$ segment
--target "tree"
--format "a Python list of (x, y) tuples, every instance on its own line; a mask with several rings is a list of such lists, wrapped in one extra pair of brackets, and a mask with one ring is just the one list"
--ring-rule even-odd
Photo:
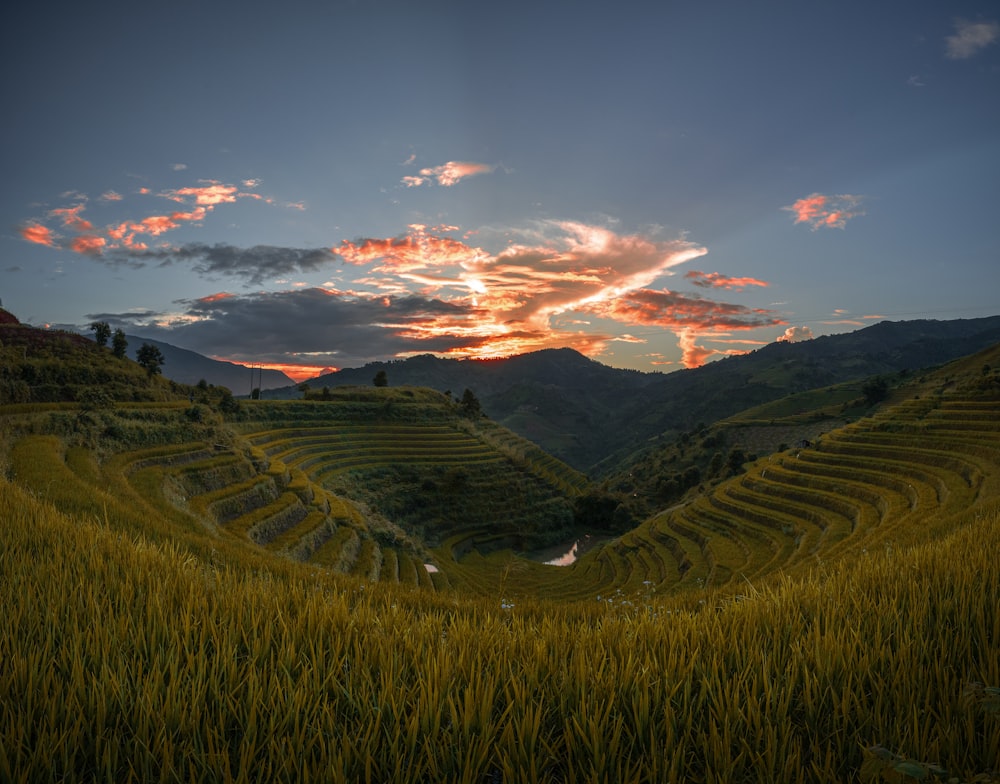
[(867, 404), (870, 406), (874, 405), (884, 400), (888, 397), (889, 390), (888, 383), (885, 378), (879, 377), (874, 377), (864, 383), (861, 390)]
[(741, 473), (743, 464), (747, 461), (748, 457), (742, 449), (738, 447), (733, 447), (729, 453), (727, 460), (728, 467), (735, 473)]
[(227, 388), (223, 387), (219, 398), (218, 407), (219, 411), (225, 414), (235, 414), (239, 412), (239, 404), (233, 396), (231, 391)]
[(136, 355), (137, 362), (146, 370), (149, 378), (161, 372), (161, 367), (165, 360), (159, 348), (145, 342), (139, 349)]
[(463, 414), (468, 417), (473, 419), (478, 418), (482, 415), (481, 406), (475, 395), (470, 389), (466, 388), (460, 403), (460, 408)]
[(303, 382), (298, 385), (298, 389), (302, 394), (304, 399), (308, 399), (308, 393), (310, 389), (310, 385), (306, 382)]
[(116, 330), (112, 339), (112, 352), (115, 357), (119, 359), (124, 359), (126, 355), (126, 351), (128, 345), (126, 337), (123, 331), (120, 328)]
[(379, 387), (384, 387), (388, 386), (388, 381), (387, 374), (385, 370), (379, 370), (376, 374), (373, 380), (374, 386)]
[(90, 324), (90, 328), (95, 334), (95, 341), (97, 345), (102, 347), (106, 346), (111, 336), (111, 330), (110, 325), (106, 322), (96, 322), (96, 321)]

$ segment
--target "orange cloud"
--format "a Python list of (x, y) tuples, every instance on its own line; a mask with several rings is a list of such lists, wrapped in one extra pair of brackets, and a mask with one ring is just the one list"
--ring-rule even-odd
[[(100, 254), (104, 251), (148, 251), (148, 244), (137, 239), (138, 235), (160, 236), (186, 223), (203, 221), (217, 205), (233, 202), (242, 197), (251, 198), (269, 203), (273, 201), (254, 193), (243, 193), (235, 186), (208, 180), (206, 184), (161, 192), (159, 195), (179, 203), (191, 203), (191, 208), (187, 210), (180, 209), (168, 214), (157, 214), (134, 220), (127, 220), (99, 229), (81, 215), (86, 205), (86, 196), (76, 192), (68, 192), (62, 195), (77, 202), (71, 206), (49, 210), (48, 218), (56, 220), (64, 227), (83, 236), (67, 242), (60, 242), (54, 231), (41, 220), (32, 221), (19, 230), (24, 240), (57, 248), (61, 247), (89, 255)], [(106, 203), (123, 201), (123, 197), (114, 191), (107, 191), (99, 199)], [(247, 179), (243, 185), (256, 188), (259, 182)], [(144, 187), (139, 190), (140, 194), (149, 195), (153, 192)]]
[[(606, 228), (567, 221), (545, 221), (522, 233), (525, 242), (512, 244), (496, 254), (451, 238), (431, 234), (424, 225), (413, 225), (408, 235), (387, 239), (366, 239), (343, 243), (335, 251), (350, 264), (371, 264), (386, 277), (372, 276), (361, 282), (396, 297), (412, 294), (407, 284), (418, 284), (423, 297), (451, 295), (443, 301), (463, 304), (461, 313), (441, 312), (399, 323), (380, 324), (400, 338), (428, 345), (447, 336), (460, 344), (438, 353), (454, 356), (499, 356), (565, 345), (599, 354), (613, 342), (643, 342), (643, 337), (587, 333), (562, 329), (558, 325), (579, 323), (579, 314), (590, 314), (627, 325), (647, 325), (681, 334), (688, 367), (717, 355), (741, 353), (737, 348), (722, 350), (696, 345), (696, 335), (721, 330), (748, 330), (785, 323), (773, 312), (650, 288), (650, 284), (674, 266), (704, 255), (705, 249), (682, 240), (659, 241), (636, 235), (621, 235)], [(705, 287), (730, 288), (768, 285), (754, 278), (737, 278), (714, 273), (695, 272), (687, 278)]]
[(83, 235), (73, 239), (69, 246), (75, 252), (86, 255), (99, 255), (108, 242), (102, 237), (91, 235)]
[(197, 301), (204, 304), (212, 303), (232, 298), (234, 295), (227, 292), (221, 292), (214, 294), (199, 298)]
[(232, 203), (236, 201), (238, 193), (238, 188), (230, 185), (224, 185), (215, 181), (210, 181), (208, 185), (197, 187), (187, 187), (163, 192), (164, 196), (175, 201), (184, 201), (186, 197), (193, 196), (197, 205), (208, 206), (213, 206), (224, 203)]
[(663, 327), (676, 331), (682, 331), (694, 329), (702, 331), (713, 329), (742, 330), (785, 324), (773, 311), (749, 308), (745, 306), (692, 297), (667, 290), (642, 289), (625, 294), (594, 312), (624, 322)]
[(335, 251), (349, 264), (373, 264), (373, 275), (360, 282), (392, 296), (409, 296), (408, 283), (422, 286), (421, 295), (441, 297), (451, 291), (451, 302), (461, 302), (473, 308), (458, 318), (451, 314), (436, 314), (433, 319), (385, 326), (400, 330), (398, 335), (423, 342), (434, 336), (455, 335), (464, 342), (460, 351), (477, 355), (503, 355), (557, 345), (586, 346), (598, 352), (614, 337), (606, 335), (584, 338), (585, 333), (561, 331), (552, 320), (572, 312), (591, 312), (629, 322), (633, 313), (615, 309), (614, 303), (652, 282), (671, 267), (705, 254), (705, 249), (683, 240), (658, 241), (635, 235), (620, 235), (606, 228), (565, 221), (546, 221), (523, 233), (528, 242), (512, 244), (496, 255), (454, 239), (429, 233), (424, 225), (413, 225), (408, 235), (389, 239), (367, 239), (343, 243)]
[(730, 277), (717, 272), (707, 273), (693, 270), (685, 273), (685, 278), (698, 287), (710, 288), (741, 289), (747, 286), (755, 286), (768, 287), (768, 282), (749, 277)]
[(23, 239), (33, 243), (52, 247), (56, 247), (54, 236), (52, 232), (48, 227), (37, 224), (30, 224), (20, 228), (20, 233)]
[(692, 368), (699, 367), (704, 364), (709, 358), (722, 352), (702, 346), (696, 344), (697, 337), (695, 333), (690, 330), (683, 330), (677, 334), (678, 340), (678, 345), (682, 352), (682, 357), (681, 361), (685, 368)]
[(780, 209), (792, 212), (795, 216), (795, 223), (807, 223), (815, 230), (822, 228), (844, 228), (848, 220), (864, 214), (863, 210), (857, 209), (863, 198), (859, 195), (846, 194), (826, 196), (817, 192), (799, 200), (790, 205)]
[(364, 239), (357, 242), (343, 241), (339, 248), (331, 249), (348, 263), (358, 265), (370, 264), (375, 261), (381, 262), (374, 268), (379, 271), (398, 273), (406, 271), (430, 270), (450, 265), (464, 265), (489, 256), (485, 251), (451, 238), (427, 234), (425, 225), (412, 224), (408, 235), (387, 239)]
[(439, 166), (424, 168), (419, 171), (419, 176), (413, 175), (404, 176), (401, 181), (408, 187), (416, 187), (435, 181), (440, 185), (447, 187), (453, 186), (463, 179), (476, 175), (493, 172), (497, 168), (495, 165), (471, 162), (450, 161)]
[(60, 218), (64, 226), (80, 232), (88, 232), (93, 231), (94, 227), (89, 221), (80, 217), (80, 213), (85, 208), (85, 204), (78, 204), (73, 207), (67, 208), (59, 208), (51, 210), (50, 214), (55, 217)]

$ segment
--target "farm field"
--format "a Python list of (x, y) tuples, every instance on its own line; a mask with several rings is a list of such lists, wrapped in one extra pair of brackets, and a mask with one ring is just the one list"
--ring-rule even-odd
[[(597, 491), (592, 481), (491, 421), (467, 417), (447, 396), (419, 388), (339, 390), (327, 401), (249, 401), (224, 412), (214, 390), (175, 394), (154, 384), (138, 400), (0, 405), (4, 471), (0, 483), (0, 616), (0, 781), (223, 781), (991, 781), (1000, 773), (1000, 383), (999, 347), (915, 378), (877, 408), (809, 442), (749, 460), (724, 481), (698, 489), (625, 531), (582, 531), (575, 519), (581, 502)], [(565, 567), (526, 558), (529, 551), (598, 533), (600, 542)]]

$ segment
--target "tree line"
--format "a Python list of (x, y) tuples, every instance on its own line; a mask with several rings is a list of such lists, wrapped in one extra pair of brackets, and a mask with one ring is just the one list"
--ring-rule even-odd
[[(119, 328), (112, 333), (111, 326), (106, 322), (96, 321), (90, 324), (90, 328), (94, 333), (94, 339), (98, 346), (106, 347), (110, 339), (112, 353), (116, 358), (125, 359), (128, 344), (124, 331)], [(149, 343), (143, 343), (136, 353), (136, 360), (147, 372), (150, 377), (161, 373), (161, 369), (165, 359), (159, 348)]]

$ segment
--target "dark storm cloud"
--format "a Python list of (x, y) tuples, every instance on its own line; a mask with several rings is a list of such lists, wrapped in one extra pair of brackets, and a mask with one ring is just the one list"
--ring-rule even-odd
[(173, 248), (138, 250), (116, 250), (105, 254), (117, 260), (127, 259), (142, 262), (158, 262), (162, 265), (189, 263), (198, 274), (210, 277), (221, 275), (243, 278), (248, 285), (260, 285), (269, 280), (297, 273), (313, 272), (337, 260), (335, 254), (327, 248), (304, 249), (263, 245), (244, 248), (226, 244), (213, 244), (191, 243)]
[(243, 362), (287, 363), (292, 362), (353, 366), (377, 359), (409, 352), (441, 352), (464, 344), (461, 338), (450, 336), (415, 339), (404, 334), (409, 328), (438, 318), (459, 319), (472, 314), (469, 308), (419, 296), (395, 297), (362, 297), (316, 288), (297, 291), (265, 292), (248, 295), (223, 294), (179, 302), (180, 314), (94, 314), (116, 324), (125, 323), (132, 332), (208, 355)]

